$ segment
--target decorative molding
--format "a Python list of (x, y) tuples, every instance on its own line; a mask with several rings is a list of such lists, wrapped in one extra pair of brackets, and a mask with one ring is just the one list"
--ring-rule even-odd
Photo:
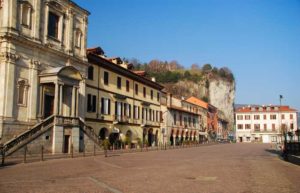
[(14, 62), (20, 59), (20, 56), (16, 54), (8, 52), (5, 52), (0, 54), (0, 58), (5, 59), (9, 61), (14, 61)]

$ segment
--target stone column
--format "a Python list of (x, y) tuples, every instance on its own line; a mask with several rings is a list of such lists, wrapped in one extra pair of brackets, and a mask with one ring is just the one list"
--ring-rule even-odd
[(14, 112), (15, 107), (17, 102), (16, 103), (17, 98), (16, 91), (15, 92), (16, 86), (16, 68), (15, 64), (16, 60), (16, 56), (15, 55), (10, 53), (5, 53), (8, 55), (6, 56), (8, 60), (5, 65), (6, 65), (6, 73), (7, 73), (4, 91), (6, 94), (5, 93), (4, 108), (4, 117), (10, 118), (14, 118), (15, 113)]
[(77, 90), (75, 86), (73, 86), (72, 91), (72, 97), (71, 112), (71, 117), (75, 117), (76, 111), (76, 90)]
[(61, 83), (59, 86), (59, 115), (63, 115), (63, 86)]
[(43, 110), (44, 108), (44, 90), (43, 90), (44, 88), (42, 84), (40, 84), (39, 89), (39, 117), (38, 115), (39, 119), (42, 119), (44, 114)]
[(176, 136), (175, 135), (171, 136), (173, 137), (173, 145), (175, 148), (176, 142)]
[(79, 88), (76, 88), (76, 103), (75, 112), (75, 116), (78, 117), (78, 113), (79, 109), (78, 107), (79, 103)]
[(44, 27), (43, 25), (44, 29), (44, 35), (43, 33), (44, 40), (44, 44), (48, 43), (47, 42), (48, 32), (48, 22), (49, 12), (49, 8), (48, 1), (45, 5), (44, 18)]
[(38, 98), (38, 68), (39, 62), (37, 61), (33, 61), (31, 62), (30, 75), (30, 80), (29, 86), (30, 84), (28, 95), (29, 99), (28, 110), (28, 119), (30, 120), (34, 120), (37, 118), (38, 102), (37, 104)]
[(59, 92), (59, 84), (57, 83), (55, 83), (55, 91), (54, 106), (54, 115), (58, 115), (59, 113), (59, 100), (60, 102), (59, 95), (60, 97)]

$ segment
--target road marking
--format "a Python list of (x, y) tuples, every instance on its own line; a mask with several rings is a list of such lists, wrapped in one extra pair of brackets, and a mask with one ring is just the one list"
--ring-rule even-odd
[(95, 183), (103, 188), (105, 188), (109, 190), (114, 193), (122, 193), (122, 192), (112, 187), (111, 187), (104, 183), (91, 176), (88, 178), (90, 179)]

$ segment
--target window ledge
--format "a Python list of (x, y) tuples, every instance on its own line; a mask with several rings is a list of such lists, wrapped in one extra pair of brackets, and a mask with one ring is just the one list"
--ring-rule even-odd
[(49, 39), (58, 43), (62, 42), (61, 41), (55, 37), (49, 36), (48, 34), (48, 39)]

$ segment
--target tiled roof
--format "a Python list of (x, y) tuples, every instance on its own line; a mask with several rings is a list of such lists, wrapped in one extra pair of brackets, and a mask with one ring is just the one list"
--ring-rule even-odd
[(198, 98), (191, 96), (193, 97), (188, 97), (190, 98), (186, 99), (186, 101), (194, 104), (197, 105), (206, 109), (208, 109), (208, 103), (205, 102)]
[(297, 112), (297, 110), (295, 109), (293, 109), (288, 106), (254, 106), (250, 107), (252, 106), (249, 106), (245, 107), (241, 107), (236, 109), (236, 112), (242, 112), (240, 113), (245, 112), (280, 112), (278, 111), (283, 112)]

